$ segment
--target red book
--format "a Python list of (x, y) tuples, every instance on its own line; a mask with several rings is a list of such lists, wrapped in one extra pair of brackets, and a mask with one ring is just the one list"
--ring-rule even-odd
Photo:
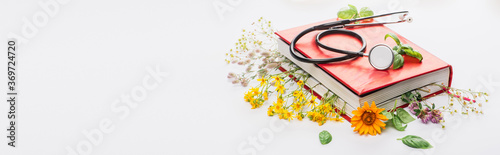
[[(373, 100), (378, 104), (383, 104), (392, 101), (403, 93), (423, 87), (433, 83), (443, 83), (450, 86), (452, 79), (452, 67), (448, 64), (407, 39), (388, 28), (384, 26), (373, 26), (353, 28), (348, 29), (356, 32), (366, 39), (367, 45), (367, 53), (376, 44), (384, 43), (392, 47), (397, 44), (390, 38), (384, 41), (384, 36), (388, 33), (392, 33), (397, 35), (402, 44), (407, 44), (422, 54), (423, 58), (422, 62), (409, 56), (405, 56), (404, 67), (395, 70), (391, 68), (383, 71), (374, 69), (370, 64), (367, 57), (362, 57), (350, 60), (325, 64), (316, 64), (304, 63), (296, 60), (290, 56), (289, 45), (296, 35), (302, 31), (312, 26), (337, 20), (334, 19), (297, 27), (277, 32), (276, 33), (281, 39), (278, 44), (280, 52), (311, 75), (326, 87), (334, 92), (355, 108), (366, 101), (371, 103)], [(322, 31), (314, 31), (300, 38), (296, 45), (296, 49), (304, 56), (310, 58), (326, 58), (342, 56), (341, 54), (325, 50), (318, 47), (315, 41), (316, 35)], [(320, 40), (329, 46), (346, 50), (355, 51), (359, 50), (361, 46), (361, 42), (350, 36), (338, 34), (326, 36)], [(424, 96), (439, 93), (441, 89), (436, 88), (427, 93), (423, 93)]]

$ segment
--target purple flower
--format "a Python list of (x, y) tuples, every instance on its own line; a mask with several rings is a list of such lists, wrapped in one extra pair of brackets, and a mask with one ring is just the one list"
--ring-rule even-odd
[(414, 103), (410, 103), (409, 107), (409, 111), (413, 114), (415, 115), (416, 114), (415, 110), (420, 108), (418, 106), (418, 105), (415, 101)]
[(440, 122), (443, 118), (441, 111), (434, 109), (433, 111), (432, 109), (430, 116), (431, 116), (431, 120), (430, 118), (431, 122), (432, 122), (436, 124)]
[(420, 113), (417, 117), (421, 119), (423, 123), (427, 124), (427, 123), (431, 118), (432, 116), (430, 112), (431, 112), (429, 108), (425, 108), (423, 111), (422, 109)]

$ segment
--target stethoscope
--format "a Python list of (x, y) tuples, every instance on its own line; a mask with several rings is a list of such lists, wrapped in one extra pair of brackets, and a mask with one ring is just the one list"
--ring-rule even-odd
[[(405, 22), (411, 22), (412, 18), (407, 16), (409, 12), (407, 11), (402, 11), (398, 12), (395, 12), (383, 14), (360, 18), (342, 20), (336, 21), (314, 26), (304, 30), (300, 33), (291, 41), (290, 46), (290, 52), (293, 57), (298, 60), (304, 62), (309, 63), (313, 63), (322, 64), (326, 63), (342, 61), (359, 57), (367, 56), (372, 67), (378, 70), (385, 70), (389, 68), (392, 64), (394, 60), (394, 56), (393, 51), (388, 45), (382, 44), (378, 44), (373, 47), (368, 54), (364, 53), (366, 49), (366, 42), (364, 38), (356, 32), (344, 29), (340, 29), (347, 27), (364, 26), (368, 26), (390, 24)], [(306, 34), (318, 30), (326, 30), (316, 35), (316, 42), (318, 46), (324, 49), (334, 52), (345, 54), (344, 56), (335, 57), (331, 58), (317, 59), (303, 57), (296, 54), (295, 50), (295, 46), (298, 40)], [(362, 42), (362, 46), (357, 52), (338, 49), (336, 48), (330, 47), (320, 42), (320, 39), (326, 36), (333, 34), (343, 34), (351, 36)], [(373, 23), (353, 24), (349, 24), (355, 22), (375, 18), (393, 15), (402, 14), (398, 21), (382, 22)]]

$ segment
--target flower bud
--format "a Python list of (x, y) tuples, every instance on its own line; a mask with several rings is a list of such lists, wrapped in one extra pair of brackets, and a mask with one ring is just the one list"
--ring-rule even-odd
[(261, 60), (265, 63), (266, 63), (270, 60), (267, 58), (265, 58)]
[(230, 79), (235, 77), (236, 76), (235, 73), (231, 72), (229, 72), (227, 76), (227, 78), (229, 78)]
[(248, 55), (250, 58), (255, 56), (255, 53), (254, 52), (250, 52)]
[(258, 76), (261, 77), (267, 74), (268, 70), (264, 69), (262, 71), (261, 69), (258, 73)]
[(274, 62), (275, 63), (271, 63), (266, 66), (266, 67), (270, 69), (275, 68), (279, 65), (278, 63)]
[(242, 82), (241, 80), (241, 85), (245, 87), (249, 86), (248, 85), (248, 81), (247, 80), (243, 80)]
[(246, 72), (250, 72), (252, 68), (253, 67), (249, 66), (246, 68)]

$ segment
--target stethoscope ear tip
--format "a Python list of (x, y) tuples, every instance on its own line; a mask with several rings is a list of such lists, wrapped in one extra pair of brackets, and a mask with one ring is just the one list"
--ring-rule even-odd
[(413, 22), (413, 18), (411, 17), (409, 17), (406, 21), (409, 23)]
[(406, 13), (402, 14), (399, 16), (399, 18), (400, 20), (406, 22), (410, 23), (414, 20), (413, 19), (412, 17), (408, 17), (408, 14)]

